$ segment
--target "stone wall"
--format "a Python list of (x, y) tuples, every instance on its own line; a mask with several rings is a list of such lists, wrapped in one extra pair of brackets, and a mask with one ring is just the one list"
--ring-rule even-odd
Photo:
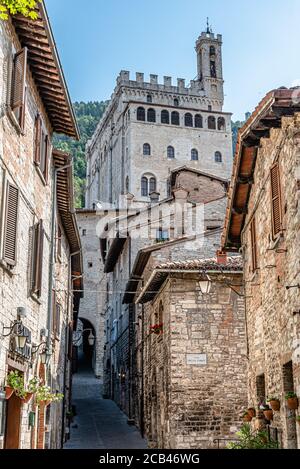
[[(297, 412), (288, 410), (285, 400), (285, 392), (294, 391), (300, 397), (299, 335), (300, 329), (299, 300), (299, 288), (294, 288), (287, 290), (286, 286), (294, 286), (300, 283), (299, 271), (299, 237), (300, 215), (299, 207), (300, 153), (299, 145), (300, 125), (300, 116), (296, 114), (294, 118), (284, 118), (282, 128), (271, 131), (270, 138), (262, 140), (258, 153), (254, 179), (243, 236), (245, 277), (250, 371), (249, 376), (249, 401), (252, 406), (257, 406), (262, 391), (257, 386), (257, 377), (264, 376), (265, 382), (264, 396), (275, 396), (281, 400), (281, 410), (275, 414), (272, 426), (280, 430), (280, 441), (284, 448), (300, 448), (300, 426), (296, 425), (295, 416)], [(281, 190), (283, 214), (283, 233), (276, 240), (272, 240), (270, 169), (276, 159), (279, 163), (281, 178)], [(253, 274), (249, 223), (255, 215), (257, 234), (258, 270)]]
[[(214, 439), (233, 438), (242, 423), (241, 417), (247, 404), (246, 372), (247, 368), (245, 333), (245, 316), (243, 299), (228, 287), (213, 280), (212, 292), (206, 296), (201, 295), (197, 282), (197, 274), (173, 274), (169, 279), (152, 304), (147, 304), (145, 308), (145, 330), (146, 338), (144, 355), (145, 359), (144, 377), (145, 395), (145, 421), (146, 433), (150, 447), (155, 448), (190, 449), (215, 448)], [(161, 335), (149, 334), (149, 326), (157, 321), (158, 311), (163, 307), (163, 331)], [(205, 363), (201, 366), (188, 364), (193, 354), (202, 354)], [(241, 282), (241, 277), (237, 276), (233, 279), (228, 276), (227, 281)]]

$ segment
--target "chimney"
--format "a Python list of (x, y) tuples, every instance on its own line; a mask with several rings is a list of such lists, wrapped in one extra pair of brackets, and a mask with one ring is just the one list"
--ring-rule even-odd
[(221, 265), (226, 265), (227, 263), (227, 253), (220, 250), (218, 250), (216, 254), (217, 256), (217, 263)]
[(149, 194), (150, 198), (151, 204), (154, 204), (159, 202), (160, 194), (159, 192), (154, 191)]

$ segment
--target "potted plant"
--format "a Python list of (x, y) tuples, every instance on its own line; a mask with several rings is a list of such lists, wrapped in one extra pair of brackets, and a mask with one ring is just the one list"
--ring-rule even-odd
[(252, 421), (252, 417), (248, 412), (248, 411), (244, 413), (243, 416), (243, 421), (246, 422), (250, 422)]
[(255, 408), (251, 408), (253, 407), (247, 409), (249, 410), (247, 411), (249, 415), (253, 418), (257, 417), (256, 416), (256, 412)]
[(25, 389), (24, 380), (24, 376), (20, 375), (18, 371), (11, 371), (7, 377), (8, 391), (11, 397), (14, 391), (18, 397), (25, 403), (28, 403), (31, 399), (36, 390), (38, 382), (37, 377), (30, 380), (28, 385), (28, 389)]
[(163, 329), (163, 324), (156, 324), (152, 326), (150, 326), (150, 333), (155, 333), (153, 334), (160, 335), (162, 333)]
[(273, 420), (273, 410), (267, 405), (266, 405), (264, 410), (263, 411), (264, 417), (265, 415), (266, 420), (271, 421)]
[(298, 400), (297, 396), (294, 392), (290, 392), (286, 394), (285, 398), (287, 402), (287, 405), (288, 409), (293, 410), (297, 410), (298, 406)]
[(57, 393), (52, 393), (50, 387), (45, 385), (41, 385), (43, 386), (38, 386), (36, 390), (36, 400), (39, 406), (40, 405), (47, 406), (53, 402), (57, 402), (63, 399), (63, 394)]
[(267, 401), (270, 405), (272, 410), (275, 411), (279, 411), (280, 409), (280, 400), (278, 398), (271, 396), (273, 397), (268, 397)]

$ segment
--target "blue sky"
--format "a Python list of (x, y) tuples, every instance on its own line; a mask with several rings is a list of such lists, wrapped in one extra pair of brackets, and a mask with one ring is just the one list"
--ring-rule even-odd
[(233, 112), (235, 120), (243, 118), (246, 111), (252, 111), (262, 97), (271, 89), (281, 86), (290, 86), (300, 83), (299, 36), (300, 0), (226, 0), (104, 0), (45, 0), (69, 88), (72, 100), (103, 100), (109, 98), (114, 88), (116, 77), (121, 69), (130, 70), (133, 75), (136, 71), (144, 72), (146, 77), (151, 73), (158, 74), (161, 80), (164, 75), (186, 78), (188, 82), (196, 76), (196, 56), (194, 48), (195, 41), (205, 26), (208, 15), (214, 32), (223, 34), (223, 59), (226, 101), (224, 110)]

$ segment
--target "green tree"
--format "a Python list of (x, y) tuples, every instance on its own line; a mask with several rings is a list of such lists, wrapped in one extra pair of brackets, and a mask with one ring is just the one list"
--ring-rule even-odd
[(32, 19), (37, 19), (38, 15), (36, 10), (38, 3), (42, 0), (0, 0), (0, 19), (4, 20), (8, 20), (10, 14), (11, 15), (22, 14), (23, 16), (28, 17)]
[(92, 136), (96, 129), (97, 125), (105, 110), (108, 102), (99, 102), (75, 102), (73, 105), (77, 119), (78, 124), (80, 131), (81, 138), (79, 142), (77, 142), (65, 136), (55, 135), (53, 142), (54, 147), (72, 155), (74, 162), (74, 169), (75, 203), (77, 208), (84, 207), (85, 179), (86, 181), (86, 168), (85, 149), (87, 142)]

